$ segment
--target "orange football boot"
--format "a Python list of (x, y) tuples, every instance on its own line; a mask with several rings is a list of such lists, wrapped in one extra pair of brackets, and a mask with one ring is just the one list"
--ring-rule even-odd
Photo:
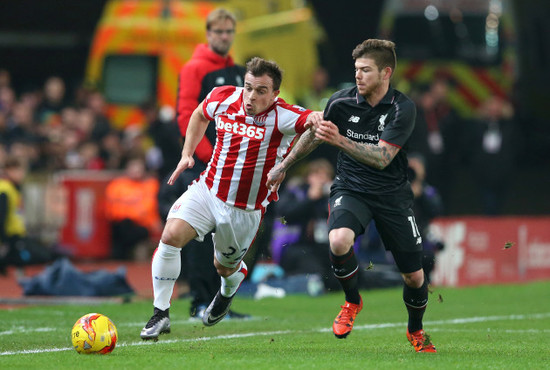
[(346, 301), (345, 305), (341, 306), (341, 310), (335, 319), (333, 323), (333, 329), (334, 335), (338, 338), (346, 338), (350, 333), (353, 327), (357, 314), (361, 311), (363, 307), (363, 302), (361, 298), (360, 304), (356, 304), (350, 303)]
[(428, 334), (425, 333), (423, 329), (410, 333), (407, 328), (407, 337), (412, 346), (415, 348), (416, 352), (428, 352), (435, 353), (437, 352), (435, 347), (432, 343)]

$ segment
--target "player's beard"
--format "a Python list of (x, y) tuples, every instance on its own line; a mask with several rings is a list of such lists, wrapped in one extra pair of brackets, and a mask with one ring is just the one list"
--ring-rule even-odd
[(365, 86), (363, 91), (359, 91), (360, 95), (361, 95), (366, 99), (367, 99), (373, 95), (377, 90), (381, 88), (383, 81), (382, 77), (379, 74), (379, 78), (371, 83)]

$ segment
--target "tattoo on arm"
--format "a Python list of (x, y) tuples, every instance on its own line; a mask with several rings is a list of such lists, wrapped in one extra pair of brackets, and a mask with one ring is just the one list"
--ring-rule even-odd
[(315, 134), (313, 130), (309, 129), (302, 134), (294, 145), (291, 151), (285, 159), (281, 163), (284, 167), (285, 170), (292, 166), (296, 162), (304, 158), (310, 153), (319, 145), (320, 145), (321, 141), (315, 138)]
[(392, 145), (378, 145), (366, 144), (355, 142), (345, 137), (343, 144), (342, 150), (355, 159), (361, 162), (377, 169), (383, 169), (390, 164), (394, 157), (396, 156), (400, 149)]

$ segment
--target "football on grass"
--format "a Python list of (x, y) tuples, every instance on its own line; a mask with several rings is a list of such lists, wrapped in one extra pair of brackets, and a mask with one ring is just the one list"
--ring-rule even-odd
[(83, 316), (77, 320), (72, 329), (71, 338), (73, 346), (78, 353), (91, 354), (108, 354), (114, 350), (118, 336), (116, 327), (108, 317), (99, 313), (90, 313)]

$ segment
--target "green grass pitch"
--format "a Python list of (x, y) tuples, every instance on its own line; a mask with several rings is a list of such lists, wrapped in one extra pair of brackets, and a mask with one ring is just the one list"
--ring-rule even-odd
[[(406, 339), (406, 311), (402, 301), (401, 288), (362, 291), (365, 306), (357, 318), (354, 330), (347, 339), (336, 339), (332, 333), (331, 324), (343, 301), (343, 293), (335, 293), (314, 297), (295, 295), (280, 299), (270, 298), (257, 301), (237, 296), (233, 304), (234, 310), (253, 314), (252, 320), (225, 320), (215, 326), (206, 328), (199, 322), (188, 319), (189, 301), (180, 299), (172, 302), (171, 315), (172, 333), (161, 336), (159, 342), (142, 342), (139, 337), (139, 332), (152, 313), (152, 301), (139, 301), (121, 304), (37, 306), (0, 311), (0, 368), (81, 369), (164, 369), (173, 368), (206, 369), (385, 369), (407, 368), (412, 369), (550, 369), (550, 281), (526, 284), (489, 286), (470, 288), (433, 288), (423, 324), (437, 348), (438, 354), (416, 353)], [(82, 314), (99, 312), (109, 316), (118, 328), (119, 340), (114, 351), (108, 355), (80, 355), (71, 348), (70, 333), (73, 324)]]

